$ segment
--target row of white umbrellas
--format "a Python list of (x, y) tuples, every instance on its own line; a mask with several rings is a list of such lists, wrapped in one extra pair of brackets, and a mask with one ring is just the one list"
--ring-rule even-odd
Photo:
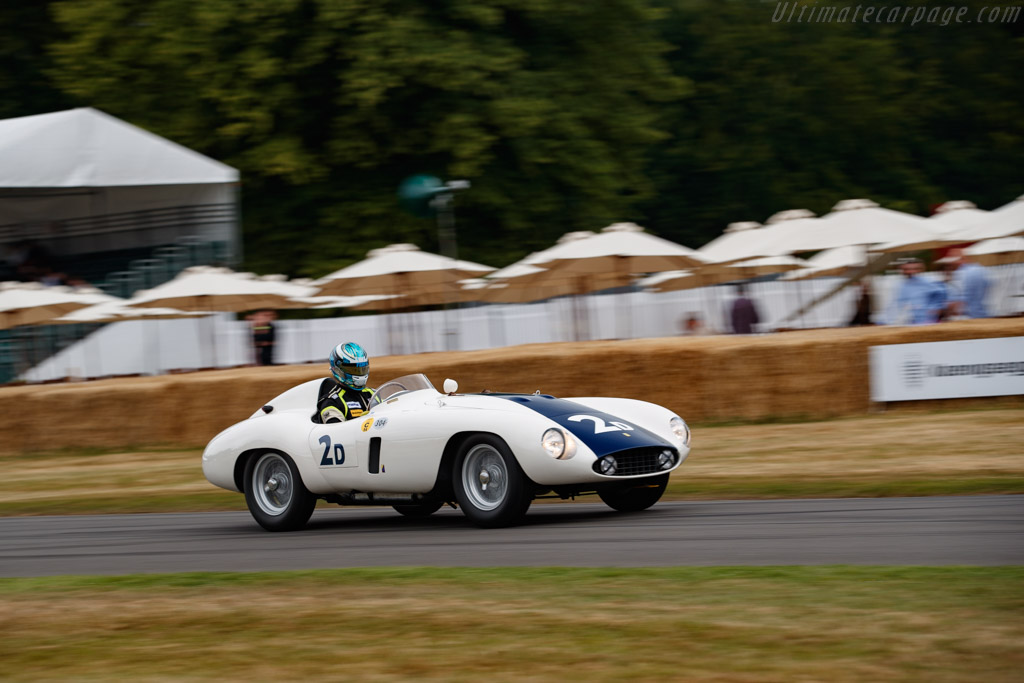
[(183, 317), (194, 314), (167, 308), (134, 309), (127, 307), (125, 301), (92, 288), (47, 287), (37, 283), (6, 283), (0, 283), (0, 329), (42, 324), (61, 324), (106, 322), (136, 318), (154, 319)]
[[(1024, 238), (1013, 236), (1024, 233), (1024, 201), (1023, 197), (992, 212), (981, 211), (970, 202), (960, 201), (947, 202), (929, 219), (884, 208), (869, 200), (860, 199), (840, 201), (828, 215), (818, 218), (806, 210), (783, 211), (769, 218), (764, 226), (755, 222), (733, 223), (721, 235), (697, 251), (715, 262), (717, 268), (657, 275), (642, 281), (644, 285), (660, 291), (700, 286), (776, 272), (790, 271), (785, 279), (804, 279), (842, 274), (865, 265), (870, 254), (907, 252), (958, 244), (975, 243), (963, 251), (979, 263), (991, 265), (1020, 261), (1024, 255)], [(819, 252), (806, 261), (792, 258), (792, 253)], [(735, 266), (734, 277), (721, 270), (722, 265)]]
[[(262, 276), (209, 267), (190, 268), (168, 282), (124, 301), (99, 293), (29, 285), (6, 285), (0, 288), (0, 329), (49, 322), (104, 322), (142, 317), (155, 318), (262, 309), (317, 308), (393, 309), (468, 301), (503, 303), (524, 302), (630, 285), (639, 274), (657, 273), (642, 282), (646, 287), (660, 291), (697, 287), (778, 273), (792, 279), (833, 275), (864, 265), (869, 251), (883, 253), (923, 249), (957, 243), (978, 242), (966, 251), (984, 263), (987, 255), (1024, 252), (1024, 213), (1024, 197), (992, 212), (981, 211), (968, 202), (949, 202), (929, 219), (881, 207), (867, 199), (840, 201), (829, 214), (818, 218), (806, 210), (781, 211), (764, 224), (732, 223), (722, 236), (696, 250), (654, 236), (633, 223), (617, 223), (597, 232), (568, 232), (555, 245), (502, 269), (425, 252), (410, 244), (398, 244), (370, 251), (366, 259), (313, 281), (289, 281), (283, 276)], [(793, 254), (810, 251), (820, 252), (806, 262)]]

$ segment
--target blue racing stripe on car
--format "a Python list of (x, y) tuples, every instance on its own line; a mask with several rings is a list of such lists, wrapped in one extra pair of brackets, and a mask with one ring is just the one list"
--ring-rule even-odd
[(653, 433), (626, 420), (572, 401), (541, 395), (530, 395), (490, 394), (495, 397), (509, 400), (529, 408), (556, 422), (591, 449), (598, 457), (623, 450), (656, 446), (676, 450), (675, 446)]

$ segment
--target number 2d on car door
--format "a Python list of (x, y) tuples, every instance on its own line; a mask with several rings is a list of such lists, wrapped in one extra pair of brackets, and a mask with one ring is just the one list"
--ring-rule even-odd
[(344, 471), (358, 466), (359, 462), (356, 436), (359, 432), (359, 421), (350, 421), (348, 422), (317, 426), (311, 431), (309, 441), (310, 451), (315, 463), (320, 469), (325, 478), (331, 481), (335, 479), (332, 473), (339, 474)]

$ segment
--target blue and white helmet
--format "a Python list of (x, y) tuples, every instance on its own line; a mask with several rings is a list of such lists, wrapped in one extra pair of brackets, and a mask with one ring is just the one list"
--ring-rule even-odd
[(366, 385), (369, 372), (369, 358), (364, 349), (358, 344), (351, 342), (347, 342), (338, 345), (333, 349), (329, 357), (329, 362), (332, 374), (338, 382), (345, 386), (358, 390)]

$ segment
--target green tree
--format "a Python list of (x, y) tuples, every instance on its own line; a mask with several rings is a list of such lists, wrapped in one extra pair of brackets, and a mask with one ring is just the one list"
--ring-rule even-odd
[(611, 0), (599, 3), (566, 3), (555, 0), (450, 0), (437, 2), (348, 0), (148, 0), (70, 0), (57, 4), (55, 18), (68, 37), (54, 45), (54, 79), (70, 95), (236, 166), (242, 171), (247, 260), (252, 268), (320, 275), (384, 243), (409, 240), (434, 248), (434, 225), (401, 213), (394, 196), (401, 179), (417, 171), (472, 180), (473, 189), (459, 198), (458, 223), (462, 256), (500, 264), (546, 244), (566, 230), (596, 227), (618, 219), (653, 189), (643, 172), (648, 148), (663, 137), (656, 124), (656, 103), (680, 96), (684, 81), (669, 74), (655, 30), (655, 15), (643, 0)]
[(649, 172), (658, 190), (642, 208), (649, 228), (695, 247), (714, 237), (732, 220), (761, 220), (782, 209), (804, 208), (825, 214), (838, 199), (866, 196), (893, 208), (923, 213), (947, 199), (967, 198), (991, 209), (1020, 194), (1019, 166), (1024, 156), (1024, 103), (1018, 81), (1024, 55), (1018, 25), (935, 25), (771, 22), (777, 4), (748, 0), (668, 0), (666, 18), (659, 23), (662, 39), (678, 48), (669, 57), (674, 73), (693, 83), (693, 97), (662, 106), (662, 125), (673, 137), (651, 155)]
[(42, 0), (0, 3), (0, 119), (57, 111), (75, 106), (75, 100), (59, 89), (49, 79), (46, 72), (52, 64), (46, 47), (61, 36), (50, 15), (50, 2)]

